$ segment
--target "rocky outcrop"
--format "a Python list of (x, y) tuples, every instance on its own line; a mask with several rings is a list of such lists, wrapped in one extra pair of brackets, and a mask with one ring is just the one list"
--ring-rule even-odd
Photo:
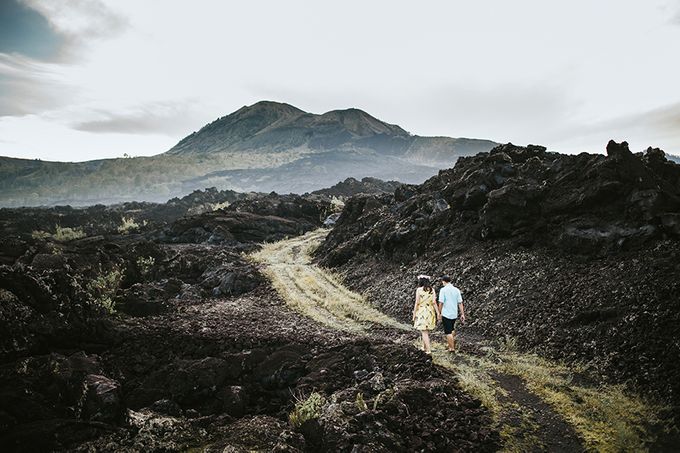
[(509, 144), (496, 147), (490, 152), (460, 159), (453, 169), (443, 171), (420, 186), (401, 186), (392, 197), (360, 197), (349, 201), (333, 232), (320, 250), (327, 252), (326, 264), (340, 264), (355, 252), (367, 250), (410, 257), (455, 241), (455, 247), (465, 247), (475, 242), (506, 238), (517, 244), (553, 247), (574, 254), (594, 256), (638, 248), (654, 240), (678, 236), (678, 216), (680, 212), (680, 166), (666, 160), (662, 151), (650, 148), (643, 153), (633, 154), (626, 143), (610, 142), (607, 147), (608, 156), (584, 154), (573, 156), (551, 153), (539, 146), (520, 147)]
[(173, 198), (164, 203), (140, 202), (128, 202), (106, 206), (98, 205), (83, 207), (57, 206), (46, 208), (0, 208), (0, 229), (3, 233), (0, 243), (0, 263), (10, 264), (25, 252), (33, 235), (55, 235), (57, 228), (67, 228), (77, 231), (84, 236), (145, 234), (161, 228), (186, 215), (194, 215), (212, 211), (216, 208), (227, 206), (234, 201), (259, 196), (255, 194), (244, 194), (227, 190), (219, 191), (213, 187), (202, 190), (197, 190), (181, 198)]
[(392, 193), (403, 184), (397, 181), (385, 181), (375, 178), (369, 177), (365, 177), (360, 180), (350, 177), (328, 188), (312, 192), (314, 194), (337, 197), (340, 198), (345, 198), (360, 194), (371, 194)]
[(416, 275), (423, 272), (434, 276), (451, 275), (466, 297), (469, 327), (491, 337), (513, 336), (521, 347), (563, 360), (583, 364), (600, 378), (633, 383), (641, 390), (673, 405), (680, 414), (680, 374), (677, 364), (680, 347), (667, 339), (677, 337), (680, 323), (680, 268), (675, 257), (680, 254), (677, 220), (680, 214), (680, 166), (667, 160), (661, 150), (651, 148), (642, 153), (631, 153), (626, 143), (609, 142), (606, 155), (565, 155), (547, 152), (544, 147), (504, 145), (473, 157), (461, 158), (453, 169), (446, 170), (419, 186), (406, 185), (397, 189), (394, 195), (359, 196), (349, 199), (336, 225), (316, 254), (321, 263), (341, 270), (350, 286), (367, 293), (381, 308), (407, 322)]
[(332, 211), (330, 198), (317, 195), (280, 195), (274, 193), (237, 201), (222, 209), (193, 216), (181, 217), (170, 226), (154, 236), (157, 241), (177, 243), (199, 243), (232, 245), (267, 242), (283, 239), (284, 237), (299, 235), (321, 226), (323, 221)]

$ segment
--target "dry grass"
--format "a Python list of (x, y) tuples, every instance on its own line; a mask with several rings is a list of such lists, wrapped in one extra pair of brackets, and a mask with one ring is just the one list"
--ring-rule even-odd
[(42, 239), (42, 240), (50, 238), (60, 242), (66, 242), (82, 238), (86, 236), (85, 232), (80, 228), (63, 227), (56, 225), (54, 234), (49, 233), (44, 231), (38, 230), (32, 232), (32, 237), (35, 239)]
[(573, 376), (574, 370), (564, 365), (547, 360), (532, 354), (524, 354), (514, 351), (514, 342), (506, 339), (499, 345), (501, 350), (489, 347), (485, 348), (487, 356), (474, 356), (463, 354), (452, 355), (446, 352), (443, 343), (433, 343), (433, 359), (436, 364), (453, 371), (464, 390), (478, 398), (490, 412), (501, 434), (505, 451), (525, 451), (526, 447), (537, 441), (531, 434), (532, 430), (540, 430), (540, 426), (532, 427), (533, 421), (521, 415), (523, 427), (509, 425), (502, 420), (511, 411), (522, 413), (522, 408), (507, 398), (507, 394), (491, 376), (491, 372), (513, 375), (521, 378), (529, 391), (537, 395), (568, 423), (572, 426), (582, 440), (586, 449), (601, 452), (630, 452), (647, 451), (645, 446), (654, 440), (648, 429), (651, 424), (661, 423), (656, 416), (664, 409), (630, 393), (623, 385), (591, 386), (575, 383)]
[(371, 306), (362, 296), (347, 289), (338, 278), (330, 272), (311, 263), (311, 254), (327, 234), (327, 230), (316, 230), (303, 236), (266, 245), (250, 258), (256, 262), (264, 265), (263, 273), (267, 276), (276, 290), (291, 308), (312, 319), (333, 329), (350, 332), (361, 332), (375, 324), (403, 330), (411, 330), (408, 326), (400, 323)]
[(658, 423), (657, 414), (663, 409), (629, 392), (624, 385), (612, 385), (593, 387), (575, 384), (570, 370), (566, 367), (531, 354), (501, 354), (502, 363), (496, 367), (501, 371), (521, 377), (525, 382), (528, 389), (537, 394), (568, 422), (569, 422), (583, 439), (587, 448), (602, 452), (645, 451), (645, 445), (654, 440), (646, 427), (653, 423)]
[(540, 428), (525, 407), (521, 406), (510, 399), (508, 392), (504, 390), (492, 376), (491, 373), (494, 369), (490, 361), (471, 356), (459, 354), (453, 355), (447, 352), (443, 343), (433, 343), (433, 359), (434, 363), (452, 371), (463, 389), (468, 393), (476, 397), (489, 411), (492, 417), (494, 426), (498, 431), (501, 437), (504, 452), (518, 452), (534, 451), (541, 448), (541, 442), (537, 435)]
[[(511, 375), (521, 378), (529, 391), (537, 395), (576, 430), (587, 450), (604, 452), (641, 451), (653, 440), (647, 428), (650, 424), (658, 422), (656, 414), (662, 409), (632, 394), (623, 386), (594, 387), (574, 382), (573, 375), (577, 370), (533, 355), (518, 352), (515, 338), (506, 337), (497, 342), (496, 347), (484, 346), (485, 355), (449, 354), (442, 343), (432, 342), (433, 362), (453, 372), (464, 389), (479, 399), (490, 412), (501, 434), (505, 451), (523, 451), (540, 446), (540, 426), (531, 414), (531, 410), (514, 402), (493, 376), (500, 374)], [(352, 332), (360, 332), (375, 324), (411, 331), (410, 326), (402, 324), (375, 309), (360, 295), (348, 290), (335, 275), (311, 263), (311, 254), (326, 235), (326, 231), (318, 230), (300, 237), (266, 245), (258, 252), (250, 256), (252, 260), (263, 265), (265, 273), (279, 293), (292, 308), (320, 323), (335, 329)], [(357, 395), (357, 406), (368, 407), (362, 396)]]

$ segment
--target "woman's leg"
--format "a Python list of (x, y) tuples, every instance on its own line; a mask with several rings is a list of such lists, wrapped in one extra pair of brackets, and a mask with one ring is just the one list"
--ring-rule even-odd
[(423, 344), (425, 353), (429, 353), (431, 350), (429, 335), (429, 333), (427, 330), (423, 330), (422, 332)]

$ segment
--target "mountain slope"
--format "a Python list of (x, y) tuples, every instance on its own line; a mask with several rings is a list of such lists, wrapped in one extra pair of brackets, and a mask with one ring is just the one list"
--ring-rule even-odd
[(359, 109), (334, 110), (320, 115), (308, 113), (288, 104), (262, 101), (219, 118), (186, 137), (165, 153), (150, 157), (110, 159), (78, 163), (65, 163), (6, 158), (0, 158), (0, 206), (24, 206), (64, 204), (81, 205), (137, 200), (142, 201), (161, 201), (207, 187), (245, 191), (307, 192), (330, 186), (349, 177), (360, 178), (369, 176), (409, 183), (419, 183), (454, 163), (458, 157), (490, 150), (496, 143), (486, 140), (414, 136), (398, 126), (386, 123)]
[(459, 160), (456, 166), (417, 186), (402, 185), (393, 195), (355, 196), (346, 201), (342, 214), (316, 254), (321, 264), (338, 269), (352, 289), (364, 291), (369, 299), (381, 301), (381, 309), (402, 321), (409, 321), (413, 302), (409, 299), (416, 274), (449, 275), (464, 293), (469, 326), (490, 337), (512, 339), (515, 346), (584, 366), (584, 371), (613, 382), (627, 382), (673, 408), (675, 417), (680, 413), (680, 343), (668, 340), (677, 337), (680, 294), (680, 166), (668, 160), (662, 150), (650, 148), (643, 153), (631, 153), (627, 143), (609, 142), (606, 155), (589, 154), (569, 155), (547, 152), (545, 147), (502, 145), (487, 153)]

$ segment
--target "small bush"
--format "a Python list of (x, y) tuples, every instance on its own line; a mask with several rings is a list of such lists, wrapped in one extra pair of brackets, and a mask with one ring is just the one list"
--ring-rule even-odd
[(363, 412), (364, 411), (368, 410), (368, 408), (367, 404), (364, 399), (363, 394), (364, 393), (360, 392), (356, 395), (356, 398), (355, 403), (358, 410)]
[(51, 236), (53, 235), (48, 232), (40, 230), (34, 230), (32, 233), (32, 238), (34, 239), (43, 240), (53, 237)]
[(101, 274), (96, 278), (89, 282), (87, 286), (87, 291), (91, 296), (93, 301), (107, 310), (112, 315), (115, 311), (115, 305), (114, 298), (117, 291), (119, 289), (122, 278), (122, 272), (116, 268), (105, 274)]
[(155, 263), (154, 257), (137, 257), (136, 263), (140, 272), (142, 276), (146, 277), (150, 274), (153, 267)]
[(518, 338), (507, 335), (504, 335), (504, 337), (498, 340), (498, 348), (500, 351), (508, 353), (515, 352), (518, 350), (517, 339)]
[(32, 237), (35, 239), (39, 239), (43, 240), (51, 238), (57, 241), (65, 242), (82, 238), (86, 236), (86, 235), (81, 228), (73, 228), (67, 227), (63, 228), (57, 224), (54, 235), (46, 231), (38, 230), (34, 230), (32, 233)]
[(216, 211), (221, 210), (226, 208), (231, 204), (227, 201), (225, 201), (225, 202), (213, 204), (212, 207), (212, 211)]
[(298, 428), (303, 425), (306, 421), (319, 418), (322, 412), (323, 407), (325, 404), (325, 399), (320, 393), (315, 392), (305, 399), (298, 399), (293, 410), (289, 415), (289, 422), (294, 428)]
[(63, 228), (57, 225), (55, 234), (52, 236), (55, 240), (64, 242), (79, 239), (84, 237), (87, 235), (79, 228), (71, 228), (69, 227)]
[(132, 231), (139, 231), (140, 225), (131, 217), (122, 217), (122, 225), (118, 226), (117, 231), (122, 234), (126, 234)]
[(345, 205), (344, 201), (334, 196), (333, 196), (330, 203), (332, 212), (341, 212), (343, 209)]

